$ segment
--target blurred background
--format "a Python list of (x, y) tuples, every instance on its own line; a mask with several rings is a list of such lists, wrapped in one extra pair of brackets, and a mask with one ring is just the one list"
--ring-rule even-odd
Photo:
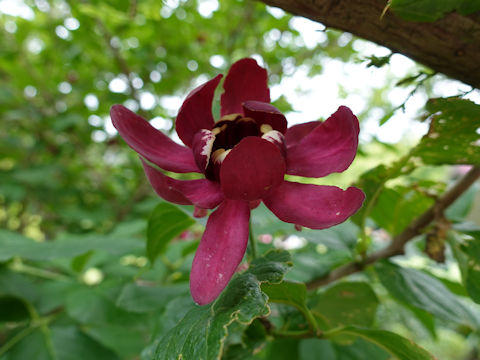
[[(0, 313), (0, 359), (41, 359), (29, 355), (30, 351), (53, 347), (66, 359), (70, 349), (79, 347), (79, 356), (102, 359), (135, 358), (148, 343), (156, 325), (148, 314), (166, 304), (143, 304), (140, 310), (131, 304), (112, 306), (124, 284), (143, 276), (143, 280), (183, 284), (188, 277), (189, 262), (202, 230), (201, 222), (182, 235), (187, 241), (175, 246), (151, 269), (145, 256), (145, 229), (149, 215), (159, 202), (145, 178), (137, 155), (118, 137), (109, 117), (109, 109), (114, 104), (123, 104), (178, 141), (174, 129), (174, 119), (183, 100), (190, 90), (219, 73), (225, 73), (233, 62), (249, 55), (268, 69), (273, 104), (286, 114), (290, 125), (328, 117), (341, 105), (348, 105), (361, 121), (361, 143), (357, 159), (347, 172), (320, 180), (325, 183), (348, 186), (362, 173), (380, 163), (388, 164), (407, 152), (428, 131), (428, 124), (422, 121), (424, 103), (431, 97), (459, 95), (468, 92), (467, 98), (480, 103), (480, 93), (461, 83), (435, 74), (405, 57), (351, 35), (252, 1), (182, 0), (67, 1), (63, 0), (0, 0), (0, 241), (6, 246), (15, 240), (24, 247), (20, 253), (9, 256), (0, 246)], [(442, 359), (462, 359), (471, 352), (473, 340), (452, 329), (447, 322), (434, 333), (398, 304), (385, 301), (380, 311), (387, 327), (414, 338)], [(52, 345), (43, 344), (41, 331), (36, 329), (11, 343), (12, 336), (26, 330), (25, 318), (45, 316), (52, 321), (66, 311), (69, 318), (50, 328)], [(446, 183), (466, 169), (426, 166), (420, 170), (423, 178)], [(478, 206), (473, 212), (472, 191), (458, 212), (480, 225)], [(101, 297), (90, 295), (88, 288), (103, 285)], [(444, 267), (445, 277), (458, 278), (458, 270)], [(289, 239), (293, 247), (305, 246), (297, 237)], [(63, 246), (39, 247), (30, 244), (58, 243)], [(85, 311), (90, 307), (102, 309), (97, 314)]]

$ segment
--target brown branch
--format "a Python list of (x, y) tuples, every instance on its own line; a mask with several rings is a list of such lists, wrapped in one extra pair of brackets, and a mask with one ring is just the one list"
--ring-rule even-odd
[(480, 176), (480, 166), (475, 166), (449, 190), (435, 202), (436, 203), (416, 219), (406, 228), (399, 234), (393, 238), (389, 246), (370, 255), (362, 262), (352, 262), (339, 267), (335, 269), (326, 276), (315, 279), (307, 283), (307, 288), (312, 290), (335, 281), (346, 276), (363, 270), (365, 266), (372, 264), (381, 259), (385, 259), (396, 255), (400, 255), (404, 253), (404, 248), (405, 244), (416, 236), (421, 234), (421, 231), (433, 221), (436, 214), (441, 213), (466, 191)]
[(321, 23), (327, 26), (349, 32), (355, 35), (389, 48), (394, 52), (403, 54), (435, 70), (480, 89), (480, 17), (479, 13), (465, 16), (455, 12), (447, 14), (435, 22), (425, 23), (407, 21), (400, 18), (388, 10), (382, 18), (382, 13), (387, 3), (385, 0), (261, 0), (266, 4), (279, 7), (295, 15), (300, 15)]

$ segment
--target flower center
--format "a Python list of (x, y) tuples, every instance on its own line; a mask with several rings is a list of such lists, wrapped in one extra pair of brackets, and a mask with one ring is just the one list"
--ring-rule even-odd
[(223, 161), (229, 153), (243, 138), (251, 136), (260, 137), (277, 145), (280, 149), (283, 155), (285, 155), (285, 147), (282, 134), (274, 129), (270, 125), (266, 124), (259, 125), (253, 118), (245, 117), (240, 114), (230, 114), (224, 116), (216, 123), (211, 132), (214, 138), (210, 152), (209, 160), (205, 170), (205, 176), (209, 179), (215, 181), (219, 181), (220, 168)]

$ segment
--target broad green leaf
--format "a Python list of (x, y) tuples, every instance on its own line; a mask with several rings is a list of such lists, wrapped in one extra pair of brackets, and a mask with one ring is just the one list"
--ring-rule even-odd
[(17, 256), (31, 260), (50, 260), (62, 258), (71, 258), (79, 256), (91, 250), (103, 250), (113, 255), (119, 255), (135, 253), (140, 253), (142, 249), (142, 243), (136, 239), (111, 237), (107, 235), (95, 235), (67, 237), (53, 241), (39, 243), (19, 234), (4, 230), (0, 230), (0, 247), (2, 250), (0, 253), (0, 261), (5, 261)]
[(377, 345), (385, 350), (399, 360), (434, 360), (435, 358), (425, 350), (412, 341), (392, 332), (381, 330), (350, 326), (347, 327), (336, 329), (325, 335), (329, 338), (333, 338), (337, 336), (348, 335), (358, 336)]
[(284, 274), (290, 266), (290, 256), (288, 252), (282, 251), (272, 251), (254, 260), (247, 271), (233, 278), (217, 300), (210, 305), (195, 308), (189, 311), (182, 320), (159, 341), (155, 355), (155, 359), (162, 360), (178, 359), (189, 360), (207, 360), (220, 359), (223, 349), (223, 345), (228, 333), (228, 327), (234, 322), (248, 324), (258, 317), (267, 315), (270, 310), (267, 304), (267, 296), (260, 290), (260, 283), (266, 282), (277, 283), (281, 281)]
[(466, 2), (474, 3), (474, 0), (466, 0), (462, 1), (456, 0), (443, 0), (439, 1), (435, 0), (390, 0), (389, 3), (390, 9), (397, 15), (406, 20), (424, 22), (432, 22), (440, 18), (445, 14), (461, 7), (464, 10), (471, 11), (471, 12), (475, 11), (476, 7), (472, 7), (462, 6)]
[(67, 314), (81, 324), (84, 332), (104, 346), (114, 351), (121, 356), (138, 354), (145, 345), (145, 339), (150, 330), (148, 324), (148, 318), (137, 314), (127, 312), (115, 306), (99, 289), (82, 288), (70, 293), (66, 300), (65, 306)]
[(106, 348), (83, 333), (77, 328), (73, 326), (52, 326), (51, 330), (52, 340), (56, 355), (58, 360), (83, 360), (87, 359), (110, 360), (116, 360), (120, 358), (110, 350)]
[(162, 308), (170, 301), (174, 298), (188, 293), (188, 287), (186, 284), (182, 284), (169, 286), (147, 286), (135, 284), (126, 284), (123, 288), (116, 302), (117, 306), (128, 311), (141, 313), (154, 311)]
[(432, 99), (427, 102), (426, 109), (432, 117), (430, 127), (428, 132), (413, 151), (413, 155), (420, 158), (426, 164), (436, 165), (449, 164), (470, 164), (474, 165), (480, 163), (480, 106), (469, 100), (455, 98), (444, 98)]
[(477, 232), (471, 232), (472, 236), (467, 236), (463, 234), (452, 232), (449, 237), (449, 241), (455, 257), (458, 261), (463, 283), (466, 289), (468, 294), (475, 302), (480, 304), (480, 230)]
[(398, 234), (414, 219), (428, 209), (432, 205), (434, 201), (430, 198), (414, 189), (401, 186), (397, 186), (394, 188), (384, 188), (378, 198), (377, 204), (373, 209), (370, 215), (377, 225), (385, 229), (391, 234)]
[(373, 343), (366, 340), (358, 336), (355, 341), (351, 344), (347, 345), (343, 345), (336, 343), (333, 344), (336, 352), (336, 360), (392, 360), (390, 355), (382, 348)]
[(460, 299), (450, 292), (442, 282), (427, 274), (418, 270), (402, 267), (389, 262), (384, 261), (375, 265), (378, 277), (383, 285), (395, 299), (407, 305), (415, 307), (424, 310), (445, 321), (468, 325), (474, 328), (478, 328), (478, 320), (473, 316), (471, 312), (460, 300)]
[(264, 358), (266, 360), (284, 360), (299, 359), (299, 340), (286, 338), (287, 339), (276, 339), (268, 344)]
[(348, 325), (370, 326), (374, 321), (378, 304), (379, 303), (377, 297), (371, 288), (367, 283), (359, 282), (342, 282), (332, 286), (312, 299), (309, 303), (311, 308), (315, 315), (321, 319), (327, 329)]
[(361, 338), (357, 337), (353, 343), (348, 345), (343, 345), (324, 339), (316, 339), (314, 338), (301, 340), (299, 346), (299, 360), (317, 360), (321, 359), (330, 360), (386, 360), (390, 358), (389, 354), (376, 345)]
[(165, 251), (166, 247), (170, 241), (181, 233), (194, 223), (194, 222), (189, 216), (172, 204), (166, 203), (160, 203), (154, 210), (149, 218), (147, 230), (147, 256), (152, 263), (154, 262), (158, 255)]
[(266, 283), (261, 285), (261, 289), (268, 297), (270, 302), (282, 303), (294, 306), (303, 312), (306, 306), (305, 303), (307, 293), (305, 284), (296, 282), (288, 281), (283, 281), (278, 284), (274, 284)]

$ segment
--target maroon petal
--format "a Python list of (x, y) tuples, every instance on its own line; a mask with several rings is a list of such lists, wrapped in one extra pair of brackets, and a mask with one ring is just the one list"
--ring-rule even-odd
[(110, 113), (113, 124), (127, 144), (138, 153), (164, 170), (180, 173), (195, 172), (200, 172), (194, 160), (192, 152), (190, 149), (176, 143), (167, 136), (152, 126), (144, 119), (121, 105), (115, 105), (111, 108)]
[(207, 304), (216, 299), (221, 292), (225, 287), (231, 278), (243, 257), (247, 246), (249, 229), (248, 227), (250, 212), (248, 202), (243, 201), (225, 200), (216, 211), (211, 214), (207, 222), (206, 229), (203, 235), (193, 261), (190, 277), (190, 288), (192, 296), (195, 302), (201, 305)]
[(223, 200), (223, 196), (219, 184), (206, 179), (188, 180), (178, 180), (167, 176), (149, 165), (142, 159), (143, 166), (146, 174), (152, 186), (158, 195), (167, 201), (179, 204), (188, 205), (193, 204), (201, 208), (208, 209), (212, 209), (219, 205)]
[(213, 144), (215, 140), (215, 135), (210, 130), (202, 129), (194, 136), (192, 143), (192, 149), (196, 163), (200, 170), (205, 173), (205, 171), (209, 162)]
[(221, 97), (221, 116), (236, 113), (243, 113), (242, 104), (248, 100), (255, 100), (270, 103), (270, 95), (267, 83), (268, 78), (266, 70), (258, 65), (254, 59), (249, 58), (245, 58), (234, 63), (231, 67), (226, 77), (223, 85), (224, 91)]
[(293, 146), (301, 140), (318, 126), (322, 123), (318, 121), (312, 121), (308, 122), (292, 126), (292, 127), (288, 128), (285, 134), (285, 139), (287, 148)]
[(284, 134), (287, 128), (287, 121), (284, 115), (277, 109), (272, 105), (268, 103), (257, 101), (250, 100), (243, 103), (244, 115), (247, 117), (253, 118), (259, 126), (266, 124), (271, 126), (273, 130), (276, 130)]
[(330, 227), (341, 223), (356, 212), (362, 205), (365, 195), (360, 189), (353, 187), (349, 187), (346, 191), (334, 186), (323, 186), (285, 181), (272, 192), (268, 197), (263, 199), (265, 204), (280, 220), (314, 229), (321, 229)]
[(289, 147), (287, 151), (287, 174), (311, 177), (322, 177), (334, 172), (341, 172), (347, 169), (356, 155), (358, 144), (359, 125), (358, 120), (348, 107), (342, 106), (324, 122), (319, 124), (317, 127), (297, 143)]
[(256, 137), (246, 137), (230, 151), (222, 163), (220, 171), (220, 181), (223, 192), (228, 199), (253, 201), (260, 199), (267, 195), (277, 186), (282, 183), (284, 177), (286, 165), (284, 159), (278, 147), (267, 140)]
[(176, 118), (176, 130), (179, 137), (185, 145), (191, 147), (194, 135), (201, 129), (206, 129), (210, 130), (214, 124), (214, 120), (212, 114), (212, 102), (215, 90), (223, 76), (221, 74), (191, 91), (183, 103)]

